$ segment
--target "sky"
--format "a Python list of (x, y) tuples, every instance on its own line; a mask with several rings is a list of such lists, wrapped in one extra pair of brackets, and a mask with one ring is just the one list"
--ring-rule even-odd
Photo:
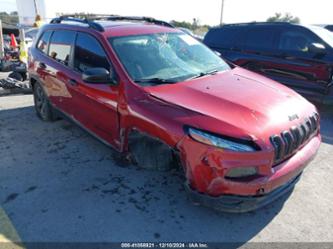
[[(180, 21), (192, 21), (194, 17), (199, 19), (201, 24), (218, 25), (220, 20), (221, 4), (222, 0), (46, 0), (48, 8), (54, 9), (58, 12), (76, 12), (105, 13), (127, 15), (149, 16), (168, 21), (174, 19)], [(264, 21), (275, 13), (280, 12), (284, 13), (288, 12), (295, 16), (298, 16), (303, 24), (333, 24), (333, 17), (332, 13), (333, 5), (333, 0), (318, 0), (314, 1), (298, 0), (225, 0), (224, 15), (224, 23), (230, 23), (243, 22)], [(16, 0), (0, 0), (0, 11), (11, 11), (16, 10)]]

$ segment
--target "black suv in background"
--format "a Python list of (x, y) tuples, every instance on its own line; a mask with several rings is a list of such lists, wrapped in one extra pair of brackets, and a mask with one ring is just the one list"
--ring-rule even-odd
[(315, 102), (326, 104), (333, 104), (333, 33), (321, 27), (298, 25), (286, 23), (247, 23), (245, 24), (231, 24), (211, 29), (204, 38), (204, 43), (212, 49), (217, 51), (227, 60), (235, 64), (271, 78), (294, 89), (305, 97)]

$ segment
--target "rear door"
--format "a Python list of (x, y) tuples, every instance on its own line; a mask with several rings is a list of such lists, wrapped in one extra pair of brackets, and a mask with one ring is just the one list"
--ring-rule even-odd
[(75, 112), (77, 121), (99, 138), (112, 145), (116, 145), (119, 138), (118, 114), (117, 110), (118, 106), (118, 92), (119, 86), (115, 84), (105, 83), (87, 83), (82, 80), (82, 73), (86, 70), (92, 68), (104, 68), (109, 71), (112, 76), (116, 78), (112, 64), (107, 55), (106, 50), (96, 37), (88, 33), (78, 32), (76, 39), (73, 57), (73, 66), (74, 72), (71, 79), (71, 90), (72, 94), (75, 98), (75, 103), (73, 107)]
[[(40, 37), (37, 43), (36, 42), (36, 47), (31, 48), (31, 54), (29, 57), (29, 71), (30, 77), (35, 79), (39, 81), (44, 87), (44, 89), (46, 89), (48, 96), (49, 94), (46, 87), (48, 79), (49, 79), (50, 75), (50, 69), (48, 66), (49, 62), (50, 64), (50, 59), (47, 54), (48, 54), (48, 50), (51, 34), (52, 36), (53, 31), (51, 30), (46, 30)], [(53, 103), (52, 99), (51, 100)]]
[(71, 60), (75, 38), (76, 36), (76, 32), (67, 30), (54, 30), (52, 35), (50, 41), (48, 52), (48, 62), (44, 64), (46, 64), (48, 74), (45, 83), (45, 87), (52, 102), (55, 106), (63, 112), (70, 116), (75, 116), (76, 115), (73, 108), (75, 100), (73, 97), (73, 92), (70, 86), (70, 82), (72, 73), (72, 60)]

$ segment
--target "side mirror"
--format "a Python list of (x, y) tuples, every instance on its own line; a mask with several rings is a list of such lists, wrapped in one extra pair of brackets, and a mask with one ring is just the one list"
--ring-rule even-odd
[(85, 70), (82, 75), (82, 80), (87, 83), (97, 83), (95, 84), (102, 83), (115, 83), (115, 80), (113, 79), (112, 78), (109, 71), (104, 68), (90, 68), (86, 70)]
[(319, 43), (312, 43), (309, 47), (309, 52), (314, 54), (317, 55), (322, 55), (326, 54), (326, 48), (323, 44)]

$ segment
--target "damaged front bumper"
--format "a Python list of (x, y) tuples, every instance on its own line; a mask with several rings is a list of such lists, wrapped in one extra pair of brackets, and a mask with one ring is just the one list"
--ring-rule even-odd
[(281, 197), (291, 192), (295, 185), (299, 181), (301, 174), (295, 178), (271, 192), (265, 195), (255, 196), (246, 196), (226, 195), (215, 197), (209, 196), (198, 192), (192, 189), (189, 184), (185, 184), (185, 188), (188, 195), (192, 202), (214, 209), (218, 211), (226, 212), (239, 213), (249, 212), (263, 207), (267, 205)]
[[(183, 158), (183, 164), (186, 165), (185, 171), (188, 183), (186, 189), (192, 201), (221, 211), (232, 212), (248, 212), (263, 207), (290, 191), (299, 179), (300, 175), (308, 164), (313, 160), (320, 146), (321, 140), (320, 134), (316, 134), (307, 144), (291, 157), (277, 165), (272, 166), (274, 155), (270, 152), (244, 153), (235, 154), (235, 153), (220, 151), (213, 148), (208, 148), (204, 149), (204, 145), (196, 144), (190, 140), (184, 140), (182, 148), (188, 151), (196, 151), (196, 153), (192, 153), (190, 157)], [(246, 165), (254, 166), (258, 168), (259, 175), (255, 178), (236, 181), (225, 178), (226, 173), (231, 168), (247, 166)], [(187, 154), (183, 152), (183, 156)]]

